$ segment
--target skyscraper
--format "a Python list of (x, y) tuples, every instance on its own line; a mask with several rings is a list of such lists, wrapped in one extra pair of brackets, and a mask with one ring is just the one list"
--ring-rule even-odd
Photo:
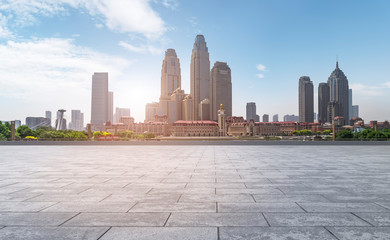
[(278, 114), (274, 114), (276, 115), (273, 115), (273, 122), (279, 122), (278, 118)]
[(174, 49), (167, 49), (165, 53), (165, 57), (162, 64), (161, 77), (161, 89), (160, 102), (159, 100), (160, 106), (160, 110), (162, 115), (169, 115), (169, 112), (175, 111), (175, 109), (169, 109), (171, 97), (175, 90), (181, 89), (181, 71), (179, 58), (178, 58)]
[(193, 104), (192, 114), (193, 120), (200, 120), (200, 112), (199, 110), (200, 106), (200, 102), (205, 99), (210, 99), (209, 93), (210, 83), (210, 65), (208, 49), (203, 35), (197, 35), (193, 47), (191, 59), (190, 72), (190, 93), (192, 98)]
[(254, 102), (250, 102), (246, 104), (246, 121), (248, 122), (252, 119), (256, 121), (255, 118), (256, 120), (256, 103)]
[(114, 93), (111, 91), (109, 91), (108, 94), (108, 102), (107, 115), (108, 113), (107, 117), (107, 121), (108, 119), (112, 124), (113, 122), (113, 113), (114, 115), (113, 108), (114, 108), (113, 105), (114, 105), (113, 100), (114, 102), (113, 97)]
[(262, 117), (263, 122), (269, 122), (269, 115), (268, 114), (264, 114)]
[(52, 115), (51, 111), (45, 111), (45, 118), (49, 119), (50, 121), (50, 125), (49, 123), (50, 127), (52, 123)]
[(79, 110), (71, 110), (71, 122), (69, 128), (73, 130), (82, 131), (84, 128), (84, 114)]
[(124, 116), (131, 116), (130, 113), (130, 108), (122, 108), (116, 107), (115, 111), (114, 120), (115, 123), (119, 123), (120, 118)]
[(307, 122), (311, 123), (314, 122), (314, 95), (313, 84), (309, 77), (307, 76), (301, 76), (299, 80), (299, 122)]
[(352, 109), (353, 111), (352, 106), (352, 89), (349, 89), (348, 95), (349, 94), (348, 110), (349, 117), (348, 122), (352, 119)]
[(328, 120), (328, 113), (327, 108), (328, 110), (328, 104), (330, 100), (330, 94), (329, 85), (326, 83), (320, 83), (318, 87), (318, 120), (322, 123), (326, 123)]
[(232, 117), (232, 91), (231, 74), (231, 70), (226, 62), (220, 62), (216, 61), (210, 73), (210, 78), (211, 82), (210, 87), (211, 109), (211, 120), (218, 120), (218, 112), (220, 109), (221, 104), (223, 104), (224, 114), (228, 117)]
[[(339, 69), (339, 65), (337, 61), (336, 63), (336, 67), (334, 71), (333, 71), (328, 79), (328, 83), (330, 90), (330, 102), (332, 102), (333, 109), (334, 108), (339, 110), (337, 111), (333, 111), (333, 113), (337, 113), (338, 111), (338, 117), (343, 117), (346, 122), (348, 121), (349, 117), (349, 87), (348, 80), (343, 71)], [(332, 119), (337, 116), (333, 115), (329, 117)], [(337, 105), (339, 106), (334, 106)]]
[(353, 105), (352, 108), (352, 118), (355, 117), (359, 117), (359, 105)]
[(92, 90), (91, 113), (91, 124), (103, 126), (103, 125), (108, 119), (109, 121), (108, 114), (108, 72), (97, 73), (95, 72), (92, 77)]

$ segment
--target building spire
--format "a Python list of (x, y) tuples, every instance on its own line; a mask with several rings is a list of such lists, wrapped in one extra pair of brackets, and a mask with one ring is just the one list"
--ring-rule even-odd
[(339, 69), (338, 59), (336, 62), (336, 69)]

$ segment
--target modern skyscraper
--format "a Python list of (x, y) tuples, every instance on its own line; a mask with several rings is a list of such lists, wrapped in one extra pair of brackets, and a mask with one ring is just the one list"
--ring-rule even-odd
[(131, 116), (130, 113), (130, 108), (122, 108), (116, 107), (115, 111), (114, 120), (115, 123), (119, 123), (120, 118), (124, 116)]
[(169, 108), (171, 97), (175, 90), (181, 89), (181, 71), (179, 58), (178, 58), (174, 49), (167, 49), (165, 53), (165, 57), (162, 64), (161, 77), (161, 89), (160, 102), (159, 100), (160, 106), (160, 110), (162, 115), (168, 115), (169, 112), (175, 111), (175, 109), (169, 109)]
[(352, 108), (352, 118), (355, 117), (359, 117), (359, 105), (353, 105)]
[(108, 114), (108, 72), (97, 73), (95, 72), (92, 77), (92, 90), (91, 113), (91, 124), (96, 125), (102, 126), (108, 119), (109, 121)]
[(294, 115), (294, 114), (290, 115), (284, 115), (283, 120), (285, 122), (289, 122), (294, 121), (292, 122), (297, 122), (299, 121), (299, 117)]
[(211, 113), (210, 108), (210, 102), (207, 98), (203, 100), (202, 100), (200, 104), (200, 120), (204, 121), (205, 120), (211, 120), (210, 111)]
[[(328, 83), (330, 90), (330, 103), (331, 101), (334, 108), (339, 110), (337, 116), (342, 117), (343, 117), (346, 122), (348, 121), (349, 117), (349, 87), (348, 80), (343, 71), (339, 69), (339, 65), (337, 61), (336, 63), (336, 67), (334, 71), (333, 71), (328, 79)], [(334, 119), (335, 115), (334, 117), (332, 114), (331, 119)], [(333, 113), (337, 113), (337, 111), (333, 111)], [(334, 106), (335, 104), (339, 106)]]
[(264, 114), (262, 117), (263, 122), (269, 122), (269, 115), (268, 114)]
[(273, 122), (279, 122), (278, 118), (278, 114), (274, 114), (276, 115), (273, 115)]
[(113, 108), (114, 102), (113, 103), (114, 96), (113, 98), (114, 93), (111, 91), (109, 91), (108, 94), (108, 102), (107, 115), (108, 113), (107, 117), (107, 121), (108, 119), (112, 124), (113, 122), (113, 113), (114, 115), (113, 111), (114, 107)]
[(209, 95), (211, 99), (211, 120), (218, 120), (218, 112), (220, 109), (221, 104), (223, 104), (224, 114), (228, 117), (232, 117), (232, 91), (231, 74), (231, 70), (228, 65), (224, 62), (216, 62), (211, 70), (210, 75), (211, 84), (210, 85), (210, 93)]
[(73, 130), (80, 131), (84, 130), (84, 114), (79, 110), (71, 110), (71, 122), (69, 128)]
[(151, 121), (153, 116), (158, 115), (160, 115), (159, 110), (159, 103), (157, 102), (153, 102), (151, 103), (147, 103), (145, 109), (145, 122), (147, 122)]
[(318, 87), (318, 118), (319, 122), (324, 123), (326, 123), (328, 120), (328, 113), (327, 108), (328, 110), (328, 104), (330, 100), (330, 92), (329, 85), (326, 83), (320, 83)]
[(26, 120), (26, 125), (33, 130), (35, 130), (40, 127), (42, 126), (46, 127), (50, 127), (50, 120), (49, 118), (39, 117), (27, 117)]
[(314, 95), (313, 84), (309, 77), (307, 76), (301, 76), (299, 80), (299, 122), (307, 122), (311, 123), (314, 122)]
[(352, 89), (349, 89), (349, 93), (348, 91), (349, 95), (348, 110), (349, 117), (348, 122), (352, 119)]
[(200, 106), (200, 102), (205, 99), (210, 99), (209, 93), (210, 83), (210, 65), (208, 49), (203, 35), (197, 35), (193, 47), (191, 59), (190, 72), (190, 93), (192, 98), (193, 104), (193, 115), (192, 113), (193, 120), (200, 120), (200, 112), (199, 110)]
[(188, 121), (192, 121), (193, 119), (193, 115), (192, 117), (193, 111), (193, 100), (191, 96), (192, 95), (185, 95), (185, 96), (182, 102), (182, 114), (183, 118), (182, 120)]
[(252, 119), (256, 121), (256, 103), (254, 102), (250, 102), (246, 104), (246, 121), (248, 122)]
[(45, 111), (45, 118), (49, 119), (50, 121), (50, 127), (52, 123), (52, 115), (51, 111)]

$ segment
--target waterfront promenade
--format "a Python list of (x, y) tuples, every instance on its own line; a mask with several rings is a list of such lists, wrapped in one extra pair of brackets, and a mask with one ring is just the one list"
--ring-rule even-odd
[(129, 239), (139, 240), (150, 239), (178, 239), (199, 240), (278, 239), (303, 240), (307, 239), (344, 240), (390, 239), (390, 146), (372, 143), (368, 145), (332, 143), (314, 146), (306, 144), (281, 144), (229, 143), (225, 141), (206, 144), (174, 143), (157, 142), (152, 144), (104, 145), (89, 146), (85, 145), (0, 145), (0, 239), (99, 239), (106, 240)]

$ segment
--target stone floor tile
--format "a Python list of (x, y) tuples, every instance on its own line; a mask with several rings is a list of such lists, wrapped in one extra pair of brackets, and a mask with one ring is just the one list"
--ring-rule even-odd
[(130, 212), (216, 212), (216, 204), (214, 203), (174, 203), (170, 204), (158, 203), (160, 204), (154, 203), (139, 203), (134, 206), (134, 207), (130, 209)]
[(327, 226), (370, 226), (368, 223), (362, 220), (350, 213), (264, 213), (264, 215), (271, 227), (283, 227), (281, 226), (290, 227), (295, 227), (304, 226), (308, 227)]
[(390, 228), (388, 227), (329, 227), (328, 229), (340, 240), (374, 240), (372, 239), (379, 240), (389, 240), (390, 238)]
[(212, 227), (231, 226), (269, 226), (261, 213), (172, 213), (166, 225), (170, 227), (203, 227), (208, 226)]
[(78, 213), (44, 213), (40, 212), (34, 213), (18, 213), (12, 212), (14, 213), (0, 213), (0, 225), (9, 226), (17, 226), (15, 225), (24, 226), (57, 226), (63, 223), (77, 214)]
[(100, 240), (124, 240), (122, 239), (131, 240), (185, 240), (218, 240), (217, 232), (217, 228), (205, 227), (142, 227), (112, 227)]
[(376, 213), (353, 213), (355, 214), (361, 218), (375, 226), (379, 226), (381, 227), (385, 226), (386, 227), (390, 227), (390, 212), (381, 212), (383, 213), (378, 212)]
[(378, 205), (371, 203), (302, 203), (304, 202), (298, 204), (308, 212), (387, 212), (385, 211), (390, 212), (390, 210), (387, 209)]
[(218, 212), (304, 212), (297, 204), (293, 203), (218, 203)]
[(254, 202), (254, 201), (253, 197), (249, 194), (206, 194), (208, 195), (202, 194), (192, 194), (184, 193), (180, 198), (179, 202), (233, 202)]
[(321, 227), (220, 227), (220, 240), (287, 240), (285, 239), (292, 240), (337, 240), (325, 229)]
[(128, 211), (131, 207), (135, 205), (135, 202), (112, 202), (108, 203), (98, 202), (61, 202), (57, 204), (56, 204), (51, 207), (45, 209), (41, 212), (122, 212), (124, 213)]
[(0, 240), (63, 240), (95, 240), (99, 238), (102, 234), (106, 232), (108, 228), (102, 227), (87, 228), (85, 227), (6, 227), (0, 230)]
[(55, 205), (58, 202), (0, 202), (0, 212), (37, 212), (48, 207)]
[(131, 226), (140, 227), (153, 226), (157, 227), (158, 226), (162, 227), (165, 223), (168, 218), (169, 213), (81, 213), (64, 224), (64, 226)]
[(309, 202), (316, 202), (314, 203), (323, 202), (329, 202), (329, 200), (324, 197), (320, 195), (271, 195), (257, 194), (253, 194), (254, 199), (258, 202), (260, 203), (265, 202), (263, 203), (269, 202), (280, 203)]

